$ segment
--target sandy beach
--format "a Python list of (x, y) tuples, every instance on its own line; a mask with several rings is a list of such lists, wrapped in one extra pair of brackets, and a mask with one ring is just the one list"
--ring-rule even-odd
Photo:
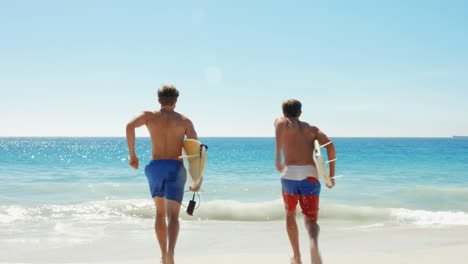
[[(468, 229), (461, 227), (419, 227), (415, 225), (397, 226), (389, 226), (382, 224), (362, 225), (358, 223), (328, 222), (321, 225), (320, 247), (325, 263), (439, 263), (447, 261), (458, 263), (468, 258)], [(181, 230), (176, 253), (176, 263), (273, 263), (289, 263), (291, 252), (283, 221), (261, 222), (208, 221), (181, 221)], [(51, 248), (46, 245), (37, 244), (36, 248), (10, 248), (7, 263), (85, 263), (128, 264), (159, 263), (159, 253), (152, 229), (152, 221), (148, 219), (141, 223), (116, 225), (110, 225), (103, 236), (96, 240)], [(310, 258), (307, 252), (308, 242), (304, 228), (300, 225), (301, 235), (301, 246), (304, 263), (309, 263)], [(302, 219), (298, 219), (300, 224)]]

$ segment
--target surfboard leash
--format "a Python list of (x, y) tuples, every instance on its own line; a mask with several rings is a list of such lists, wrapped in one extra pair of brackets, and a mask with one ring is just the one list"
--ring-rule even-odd
[[(189, 201), (189, 204), (186, 211), (188, 215), (193, 216), (193, 214), (194, 210), (199, 208), (201, 203), (201, 198), (198, 192), (194, 192), (193, 195), (192, 200)], [(201, 166), (202, 160), (203, 148), (205, 148), (205, 153), (208, 149), (208, 146), (204, 144), (202, 144), (200, 145), (199, 154), (199, 175), (201, 175)], [(196, 204), (195, 198), (195, 194), (197, 194), (199, 199), (199, 203), (198, 207), (195, 208)]]
[[(193, 212), (194, 210), (199, 208), (201, 204), (201, 198), (199, 193), (197, 192), (193, 192), (193, 196), (191, 201), (190, 199), (188, 206), (186, 207), (182, 204), (187, 209), (186, 211), (188, 215), (193, 216)], [(198, 197), (198, 206), (196, 206), (195, 195), (199, 196)], [(191, 190), (188, 190), (184, 192), (187, 192)]]

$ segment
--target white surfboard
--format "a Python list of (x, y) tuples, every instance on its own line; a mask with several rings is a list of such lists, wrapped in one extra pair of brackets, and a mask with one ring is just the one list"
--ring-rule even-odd
[(325, 162), (321, 153), (321, 149), (320, 148), (330, 143), (325, 144), (321, 147), (317, 139), (314, 142), (314, 152), (313, 156), (317, 169), (318, 174), (320, 178), (324, 181), (327, 186), (332, 186), (333, 184), (330, 177), (329, 172), (326, 166), (326, 163), (332, 162), (336, 160), (336, 159), (331, 161)]
[(202, 180), (207, 158), (206, 153), (207, 147), (197, 140), (193, 139), (188, 139), (183, 142), (182, 154), (179, 158), (184, 158), (184, 164), (186, 164), (187, 172), (190, 176), (192, 182), (191, 186), (192, 188), (198, 185)]

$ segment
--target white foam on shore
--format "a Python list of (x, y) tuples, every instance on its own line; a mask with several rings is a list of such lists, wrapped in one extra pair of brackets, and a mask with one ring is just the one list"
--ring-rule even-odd
[(468, 214), (463, 212), (447, 211), (441, 211), (435, 212), (420, 210), (413, 210), (405, 209), (400, 208), (400, 209), (391, 209), (391, 215), (400, 221), (405, 222), (409, 222), (414, 224), (426, 226), (429, 225), (449, 225), (468, 226)]
[[(55, 219), (60, 220), (109, 220), (117, 218), (131, 221), (137, 219), (148, 219), (153, 218), (155, 213), (152, 200), (134, 199), (132, 200), (105, 200), (67, 205), (46, 205), (29, 207), (17, 205), (0, 205), (0, 224), (4, 224), (28, 221), (35, 221)], [(320, 221), (335, 220), (357, 222), (390, 222), (396, 224), (413, 224), (425, 226), (441, 225), (456, 226), (468, 226), (468, 213), (460, 211), (440, 211), (414, 210), (402, 208), (378, 208), (374, 207), (345, 205), (322, 201), (319, 215)], [(195, 211), (194, 217), (188, 216), (185, 212), (181, 212), (181, 218), (185, 220), (218, 220), (241, 221), (271, 221), (284, 219), (284, 207), (282, 199), (277, 200), (251, 203), (229, 200), (219, 200), (202, 202), (201, 207)]]

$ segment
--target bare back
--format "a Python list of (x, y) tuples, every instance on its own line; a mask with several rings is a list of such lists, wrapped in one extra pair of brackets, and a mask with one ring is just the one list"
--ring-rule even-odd
[(284, 156), (284, 161), (285, 165), (315, 165), (313, 158), (314, 141), (318, 130), (316, 127), (312, 126), (305, 122), (300, 121), (296, 119), (278, 118), (276, 122), (277, 136), (277, 143), (282, 151)]
[(162, 111), (149, 112), (145, 112), (146, 120), (146, 125), (151, 136), (152, 150), (152, 160), (167, 159), (176, 159), (180, 160), (182, 145), (185, 135), (189, 138), (196, 138), (196, 134), (194, 130), (193, 125), (189, 119), (182, 115), (174, 111), (168, 111), (160, 110)]

